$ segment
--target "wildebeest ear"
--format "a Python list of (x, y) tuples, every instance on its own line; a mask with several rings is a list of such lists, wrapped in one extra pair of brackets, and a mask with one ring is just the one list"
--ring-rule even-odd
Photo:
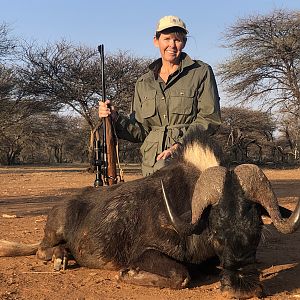
[(207, 206), (217, 204), (223, 195), (224, 191), (227, 169), (224, 167), (219, 166), (215, 166), (207, 169), (202, 172), (199, 178), (196, 183), (192, 199), (192, 224), (195, 224), (201, 217), (202, 213)]

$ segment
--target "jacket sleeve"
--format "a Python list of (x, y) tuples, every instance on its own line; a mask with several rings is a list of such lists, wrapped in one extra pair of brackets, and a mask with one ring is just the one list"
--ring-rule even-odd
[(138, 91), (138, 81), (135, 87), (135, 93), (134, 98), (131, 109), (131, 112), (129, 116), (121, 115), (120, 113), (115, 123), (116, 131), (118, 138), (127, 140), (131, 142), (143, 142), (148, 134), (150, 129), (146, 121), (142, 116), (141, 101)]
[(201, 126), (205, 132), (206, 130), (210, 134), (214, 134), (218, 129), (221, 124), (220, 99), (215, 78), (212, 68), (208, 65), (207, 71), (205, 75), (203, 80), (203, 84), (201, 84), (199, 89), (197, 93), (197, 114), (194, 120), (189, 127), (187, 132), (195, 126)]

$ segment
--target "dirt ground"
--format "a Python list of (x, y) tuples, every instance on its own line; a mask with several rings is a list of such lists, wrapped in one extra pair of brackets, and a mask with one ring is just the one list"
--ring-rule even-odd
[[(0, 257), (0, 299), (29, 299), (33, 300), (50, 299), (137, 299), (142, 300), (197, 299), (226, 299), (221, 294), (219, 288), (219, 278), (216, 272), (205, 272), (193, 282), (191, 287), (183, 290), (174, 290), (142, 287), (118, 283), (115, 279), (117, 272), (83, 268), (73, 264), (66, 271), (54, 272), (50, 263), (46, 264), (32, 256), (27, 257), (5, 258)], [(5, 239), (13, 241), (31, 243), (39, 241), (42, 237), (47, 213), (54, 204), (64, 200), (67, 196), (77, 193), (82, 187), (93, 185), (95, 175), (84, 172), (83, 166), (77, 167), (48, 167), (0, 168), (0, 239)], [(266, 299), (300, 299), (300, 231), (290, 235), (277, 234), (272, 225), (265, 225), (262, 239), (257, 256), (260, 263), (261, 277), (267, 295)], [(272, 184), (281, 204), (291, 209), (295, 206), (296, 197), (300, 196), (300, 169), (292, 169), (290, 170), (263, 170)], [(125, 181), (132, 180), (141, 175), (125, 174)]]

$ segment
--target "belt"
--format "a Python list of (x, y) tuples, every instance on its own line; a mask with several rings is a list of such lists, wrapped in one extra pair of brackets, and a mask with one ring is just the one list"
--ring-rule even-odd
[[(180, 128), (185, 128), (189, 127), (190, 124), (175, 124), (175, 125), (155, 126), (151, 126), (151, 131), (156, 132), (158, 132), (158, 136), (159, 148), (161, 152), (166, 149), (163, 148), (168, 148), (178, 141), (177, 140), (180, 135)], [(165, 144), (164, 141), (164, 136), (165, 138)], [(165, 145), (162, 144), (164, 143)]]

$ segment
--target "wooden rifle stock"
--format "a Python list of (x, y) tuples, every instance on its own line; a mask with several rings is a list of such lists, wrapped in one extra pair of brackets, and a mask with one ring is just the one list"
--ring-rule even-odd
[[(116, 137), (112, 122), (111, 115), (103, 119), (103, 160), (104, 166), (103, 171), (104, 169), (103, 175), (105, 184), (112, 185), (117, 183), (117, 156), (116, 141)], [(98, 46), (98, 50), (100, 54), (101, 59), (102, 85), (102, 98), (104, 102), (106, 99), (105, 83), (104, 66), (104, 44)]]
[(115, 135), (112, 124), (111, 118), (110, 116), (106, 118), (105, 117), (104, 123), (105, 121), (106, 141), (106, 146), (104, 143), (104, 148), (106, 156), (106, 158), (104, 161), (106, 165), (105, 168), (104, 180), (107, 185), (112, 185), (117, 183), (117, 161), (116, 146)]

